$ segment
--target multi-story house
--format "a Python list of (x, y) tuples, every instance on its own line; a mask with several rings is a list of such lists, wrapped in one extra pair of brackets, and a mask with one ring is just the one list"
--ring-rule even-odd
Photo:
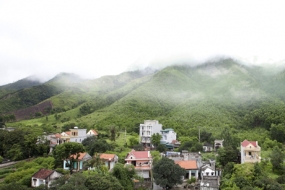
[(175, 139), (176, 141), (176, 134), (172, 128), (167, 128), (169, 129), (165, 129), (160, 131), (162, 136), (161, 142), (163, 142), (163, 144), (169, 143), (169, 144), (173, 142)]
[(147, 180), (148, 180), (151, 178), (151, 174), (150, 174), (152, 166), (152, 157), (150, 153), (150, 151), (138, 151), (132, 150), (132, 151), (128, 153), (125, 160), (126, 164), (132, 164), (135, 168), (137, 175)]
[(241, 155), (241, 163), (251, 163), (260, 162), (261, 160), (261, 156), (260, 158), (261, 152), (261, 148), (258, 144), (258, 141), (253, 141), (243, 140), (245, 141), (241, 142), (241, 149), (240, 147)]
[(146, 120), (145, 119), (144, 124), (140, 124), (140, 129), (139, 138), (140, 143), (145, 147), (150, 147), (151, 145), (151, 137), (152, 135), (158, 133), (159, 135), (162, 129), (162, 124), (158, 124), (160, 123), (156, 120)]

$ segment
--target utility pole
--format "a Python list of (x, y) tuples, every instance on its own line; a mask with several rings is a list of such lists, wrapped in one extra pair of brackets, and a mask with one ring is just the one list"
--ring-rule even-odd
[(198, 126), (199, 134), (199, 144), (200, 142), (200, 126)]
[(126, 126), (125, 128), (125, 147), (126, 145)]

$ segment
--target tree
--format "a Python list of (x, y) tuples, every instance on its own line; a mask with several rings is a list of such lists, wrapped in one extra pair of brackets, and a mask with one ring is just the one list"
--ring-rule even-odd
[(165, 152), (167, 150), (165, 145), (161, 144), (160, 144), (156, 147), (156, 151), (157, 150), (160, 152)]
[(68, 143), (64, 143), (57, 146), (56, 147), (53, 153), (54, 153), (54, 157), (58, 160), (65, 160), (68, 165), (70, 170), (70, 174), (72, 174), (73, 166), (74, 161), (77, 160), (81, 153), (85, 152), (83, 145), (79, 143), (73, 142), (66, 142)]
[(116, 136), (118, 131), (116, 126), (110, 126), (110, 139), (111, 141), (115, 141), (116, 140)]
[(182, 177), (185, 175), (186, 171), (186, 170), (182, 168), (178, 165), (174, 163), (174, 161), (166, 157), (164, 157), (156, 163), (153, 168), (153, 176), (156, 184), (159, 185), (164, 188), (172, 188), (174, 185), (183, 183)]
[(156, 148), (160, 143), (160, 141), (162, 137), (159, 133), (156, 133), (152, 135), (151, 138), (151, 142)]
[(130, 190), (134, 189), (134, 185), (132, 179), (135, 175), (135, 171), (134, 166), (130, 165), (126, 165), (126, 167), (124, 167), (124, 165), (120, 163), (117, 163), (113, 169), (112, 174), (113, 176), (117, 178), (122, 186), (126, 190)]
[(272, 151), (270, 157), (270, 161), (273, 167), (273, 171), (282, 171), (283, 167), (284, 167), (283, 165), (284, 159), (285, 157), (283, 152), (276, 146), (275, 146)]
[(218, 155), (217, 160), (222, 167), (224, 167), (227, 163), (232, 162), (236, 162), (237, 160), (237, 156), (238, 152), (237, 151), (239, 150), (235, 149), (234, 149), (230, 146), (226, 146), (228, 147), (220, 148), (218, 150)]
[(132, 136), (132, 137), (129, 138), (129, 144), (132, 149), (135, 145), (139, 144), (139, 143), (138, 139)]
[(272, 124), (270, 130), (271, 139), (276, 140), (279, 142), (284, 143), (285, 141), (285, 126), (284, 124), (280, 124), (278, 125)]
[(112, 189), (120, 190), (124, 190), (124, 189), (120, 183), (118, 179), (112, 176), (104, 176), (98, 175), (94, 175), (89, 177), (88, 177), (85, 183), (85, 186), (90, 190), (114, 190)]

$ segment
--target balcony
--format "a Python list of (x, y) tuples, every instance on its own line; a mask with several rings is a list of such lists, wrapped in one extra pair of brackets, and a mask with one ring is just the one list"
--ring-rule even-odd
[(244, 152), (245, 151), (254, 152), (260, 152), (261, 150), (261, 148), (259, 147), (250, 147), (252, 148), (248, 147), (243, 147)]

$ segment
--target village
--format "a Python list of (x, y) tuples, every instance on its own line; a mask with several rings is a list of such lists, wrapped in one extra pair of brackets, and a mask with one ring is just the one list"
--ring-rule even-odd
[[(160, 151), (159, 158), (168, 158), (185, 170), (185, 174), (181, 176), (182, 184), (177, 184), (172, 188), (182, 189), (219, 190), (222, 173), (222, 168), (218, 166), (216, 159), (205, 159), (202, 155), (206, 153), (213, 153), (217, 158), (219, 148), (223, 148), (224, 139), (215, 139), (213, 144), (203, 143), (203, 151), (193, 152), (189, 152), (188, 150), (176, 151), (181, 145), (177, 138), (175, 131), (171, 128), (163, 129), (161, 124), (156, 120), (145, 120), (143, 124), (140, 124), (139, 129), (138, 142), (144, 149), (137, 150), (133, 149), (126, 154), (123, 161), (125, 166), (133, 166), (139, 179), (133, 179), (134, 187), (138, 189), (140, 187), (147, 189), (164, 189), (155, 183), (153, 167), (154, 165), (154, 159), (151, 152), (157, 148), (152, 141), (153, 135), (160, 136), (159, 146), (165, 147), (164, 151)], [(97, 152), (92, 155), (85, 151), (80, 153), (80, 151), (61, 161), (63, 170), (70, 171), (74, 173), (86, 170), (97, 170), (92, 166), (86, 167), (86, 163), (95, 158), (100, 159), (102, 164), (107, 168), (108, 172), (112, 172), (113, 169), (119, 161), (119, 156), (114, 153)], [(51, 157), (57, 146), (71, 142), (81, 144), (85, 139), (97, 138), (99, 132), (93, 129), (89, 130), (75, 127), (67, 131), (54, 134), (49, 134), (44, 136), (49, 143), (49, 154)], [(246, 163), (257, 163), (261, 161), (261, 148), (256, 141), (249, 141), (245, 139), (243, 142), (240, 142), (240, 152), (237, 156), (236, 162), (241, 164)], [(41, 168), (31, 176), (31, 187), (38, 187), (42, 185), (48, 187), (57, 179), (64, 175), (56, 170)]]

